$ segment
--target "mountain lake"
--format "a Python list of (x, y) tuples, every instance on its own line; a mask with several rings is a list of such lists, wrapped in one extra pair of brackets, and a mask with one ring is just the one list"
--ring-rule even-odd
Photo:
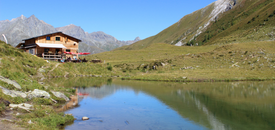
[[(139, 81), (108, 80), (108, 82), (95, 85), (83, 82), (87, 84), (75, 86), (78, 94), (72, 106), (63, 107), (66, 114), (72, 114), (76, 119), (73, 123), (65, 126), (61, 129), (70, 130), (80, 129), (103, 130), (205, 130), (209, 129), (216, 130), (268, 130), (275, 129), (275, 81), (251, 82), (217, 82), (187, 83), (150, 82)], [(81, 120), (84, 116), (89, 118), (89, 120)]]

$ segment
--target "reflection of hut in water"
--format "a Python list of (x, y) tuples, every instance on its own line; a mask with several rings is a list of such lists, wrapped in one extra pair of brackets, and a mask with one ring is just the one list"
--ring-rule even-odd
[(126, 89), (126, 87), (119, 86), (113, 85), (104, 85), (100, 87), (93, 87), (79, 88), (78, 91), (80, 93), (86, 93), (92, 98), (101, 99), (105, 97), (109, 96), (116, 92), (117, 90)]
[(102, 85), (104, 86), (98, 87), (91, 87), (83, 88), (79, 88), (78, 92), (81, 93), (88, 93), (90, 97), (94, 98), (101, 99), (105, 97), (113, 94), (117, 89), (117, 88), (110, 86)]

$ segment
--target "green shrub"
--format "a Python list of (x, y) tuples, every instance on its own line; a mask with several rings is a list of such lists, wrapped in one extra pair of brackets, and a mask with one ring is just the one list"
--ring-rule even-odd
[(60, 113), (58, 114), (50, 114), (47, 116), (42, 117), (44, 118), (36, 118), (35, 120), (39, 125), (46, 126), (50, 128), (57, 128), (62, 125), (65, 125), (67, 123), (72, 122), (74, 121), (74, 117), (73, 116), (67, 115), (64, 116), (64, 113)]
[(0, 116), (1, 114), (5, 109), (6, 107), (4, 103), (0, 101)]
[(11, 100), (12, 103), (17, 104), (23, 103), (27, 101), (28, 100), (20, 97), (14, 97), (13, 100)]
[(114, 70), (112, 69), (114, 68), (110, 65), (106, 68), (110, 71)]
[(35, 98), (31, 101), (33, 101), (33, 103), (40, 105), (51, 105), (52, 103), (53, 102), (49, 99), (41, 98)]

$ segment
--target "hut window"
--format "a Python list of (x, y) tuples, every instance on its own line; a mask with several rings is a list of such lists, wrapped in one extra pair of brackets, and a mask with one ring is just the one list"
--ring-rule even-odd
[(46, 53), (48, 53), (49, 49), (47, 48), (45, 48), (44, 51)]
[(31, 48), (30, 50), (29, 48), (29, 53), (33, 55), (34, 55), (35, 49), (36, 48)]
[(47, 35), (46, 40), (50, 40), (50, 36), (48, 36)]
[(56, 37), (56, 41), (60, 41), (60, 37)]

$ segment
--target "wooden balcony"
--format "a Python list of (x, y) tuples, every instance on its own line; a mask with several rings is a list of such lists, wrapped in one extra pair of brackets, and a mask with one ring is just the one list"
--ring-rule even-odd
[(62, 53), (57, 54), (44, 52), (45, 53), (39, 54), (37, 54), (37, 56), (42, 58), (46, 60), (61, 60), (63, 55), (64, 56), (67, 54), (60, 54)]

